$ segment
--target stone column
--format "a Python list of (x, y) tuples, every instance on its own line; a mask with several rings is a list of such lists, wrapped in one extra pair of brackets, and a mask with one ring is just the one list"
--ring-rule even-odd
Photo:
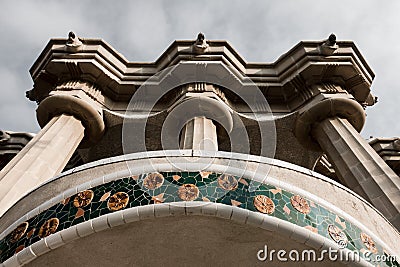
[(0, 217), (14, 204), (22, 197), (41, 184), (47, 181), (62, 171), (78, 146), (83, 139), (82, 145), (87, 146), (99, 139), (104, 129), (104, 124), (101, 116), (92, 106), (76, 97), (55, 95), (47, 98), (41, 102), (38, 108), (37, 113), (39, 124), (44, 128), (0, 171)]
[(188, 122), (184, 127), (182, 131), (181, 144), (181, 149), (205, 150), (210, 151), (218, 151), (218, 143), (217, 138), (216, 127), (212, 121), (212, 120), (208, 119), (204, 117), (196, 117)]
[(361, 130), (365, 115), (361, 107), (355, 100), (337, 98), (335, 99), (327, 99), (312, 106), (300, 115), (297, 121), (295, 132), (299, 140), (309, 147), (314, 148), (318, 146), (325, 152), (332, 163), (339, 178), (345, 185), (368, 200), (398, 229), (400, 229), (400, 179), (357, 131)]

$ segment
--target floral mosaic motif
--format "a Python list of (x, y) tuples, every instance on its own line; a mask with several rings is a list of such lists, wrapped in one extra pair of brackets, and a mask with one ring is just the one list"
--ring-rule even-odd
[(192, 201), (198, 198), (199, 194), (199, 190), (198, 187), (193, 184), (183, 184), (178, 190), (178, 194), (179, 198), (185, 201)]
[(275, 205), (271, 198), (268, 197), (264, 195), (257, 195), (254, 199), (254, 205), (257, 210), (262, 213), (268, 214), (272, 214), (275, 210)]
[(361, 240), (367, 248), (370, 251), (375, 254), (378, 252), (376, 247), (375, 243), (371, 237), (365, 233), (361, 233), (360, 236)]
[(307, 201), (302, 197), (298, 195), (295, 195), (290, 198), (291, 205), (298, 211), (304, 214), (306, 214), (310, 213), (310, 207)]
[(46, 237), (56, 232), (59, 225), (59, 219), (57, 218), (52, 218), (48, 220), (40, 227), (38, 235), (41, 239), (42, 238)]
[(225, 190), (229, 190), (228, 191), (237, 189), (238, 185), (238, 181), (233, 175), (229, 175), (223, 174), (218, 177), (218, 183), (219, 187)]
[(73, 205), (78, 208), (83, 207), (84, 207), (90, 204), (94, 196), (94, 192), (91, 190), (84, 190), (86, 191), (79, 192), (75, 198), (74, 197)]
[[(159, 203), (167, 203), (192, 200), (218, 203), (242, 208), (250, 211), (259, 212), (297, 225), (327, 238), (332, 238), (331, 234), (347, 241), (347, 248), (354, 251), (362, 251), (368, 248), (378, 253), (370, 255), (372, 261), (378, 256), (385, 253), (380, 243), (376, 243), (362, 234), (362, 230), (339, 215), (322, 206), (318, 203), (302, 197), (309, 204), (307, 209), (305, 204), (298, 206), (303, 212), (299, 211), (292, 200), (299, 198), (295, 194), (273, 185), (265, 184), (243, 177), (234, 176), (228, 173), (202, 172), (177, 172), (171, 171), (159, 173), (164, 179), (160, 186), (157, 178), (148, 183), (150, 187), (155, 184), (154, 189), (146, 188), (143, 183), (145, 179), (155, 173), (147, 173), (124, 177), (87, 189), (93, 192), (93, 197), (83, 197), (83, 199), (90, 199), (90, 203), (81, 201), (80, 207), (74, 206), (74, 199), (80, 196), (82, 192), (69, 196), (33, 217), (26, 220), (27, 228), (24, 234), (17, 227), (0, 241), (0, 262), (3, 262), (22, 249), (31, 246), (45, 236), (84, 222), (119, 210)], [(387, 266), (400, 266), (397, 262), (393, 263), (386, 263)], [(230, 179), (226, 177), (231, 177), (236, 180)], [(297, 204), (303, 201), (296, 201)]]
[(112, 192), (106, 192), (108, 193), (104, 193), (100, 199), (101, 202), (106, 200), (110, 197), (111, 193)]
[(18, 241), (19, 239), (25, 235), (27, 229), (28, 229), (29, 224), (28, 222), (24, 222), (18, 226), (11, 234), (11, 237), (10, 242), (14, 243)]
[(113, 211), (116, 211), (125, 208), (128, 203), (129, 199), (129, 195), (127, 193), (123, 192), (117, 192), (108, 199), (108, 208)]
[(328, 228), (328, 232), (331, 238), (342, 248), (347, 247), (348, 241), (348, 240), (345, 233), (336, 226), (334, 225), (329, 225)]
[(164, 177), (162, 174), (158, 173), (149, 173), (143, 181), (143, 186), (148, 189), (153, 190), (158, 188), (161, 187), (164, 182)]

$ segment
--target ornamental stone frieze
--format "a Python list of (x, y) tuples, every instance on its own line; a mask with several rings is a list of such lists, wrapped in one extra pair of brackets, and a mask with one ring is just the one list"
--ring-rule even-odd
[[(370, 87), (374, 74), (353, 42), (341, 41), (331, 43), (323, 41), (305, 41), (301, 42), (272, 63), (258, 63), (246, 62), (233, 48), (227, 41), (207, 40), (207, 49), (202, 54), (193, 54), (193, 47), (197, 47), (199, 40), (176, 41), (154, 62), (130, 62), (104, 41), (100, 39), (89, 39), (81, 38), (81, 43), (79, 50), (73, 51), (69, 50), (66, 39), (51, 39), (30, 70), (34, 83), (34, 87), (28, 94), (31, 100), (40, 101), (44, 98), (58, 85), (73, 80), (79, 80), (96, 84), (104, 96), (113, 102), (128, 101), (145, 81), (164, 69), (182, 62), (192, 61), (213, 62), (219, 62), (229, 67), (234, 75), (243, 80), (244, 76), (251, 79), (261, 90), (273, 110), (285, 112), (294, 111), (317, 93), (311, 86), (318, 84), (331, 84), (342, 87), (360, 103), (364, 105), (374, 105), (374, 98), (370, 92)], [(334, 47), (333, 52), (328, 55), (324, 52), (324, 47)], [(100, 100), (107, 108), (112, 109), (112, 104)], [(333, 91), (327, 87), (326, 91)]]
[[(301, 42), (272, 63), (258, 63), (246, 62), (227, 41), (207, 40), (200, 33), (197, 40), (175, 41), (155, 62), (130, 62), (103, 40), (95, 39), (79, 38), (71, 32), (68, 39), (51, 39), (30, 70), (34, 83), (34, 88), (27, 93), (29, 99), (39, 102), (53, 94), (70, 95), (85, 100), (102, 114), (106, 127), (115, 127), (113, 131), (121, 131), (120, 126), (123, 120), (123, 114), (127, 111), (130, 99), (136, 96), (134, 108), (138, 111), (153, 111), (152, 122), (148, 128), (157, 136), (161, 135), (161, 125), (166, 116), (165, 112), (188, 92), (200, 93), (199, 88), (212, 87), (217, 97), (240, 116), (250, 136), (260, 134), (253, 119), (243, 116), (249, 113), (267, 113), (262, 103), (252, 99), (251, 108), (242, 98), (246, 93), (252, 98), (252, 92), (248, 88), (256, 86), (261, 95), (268, 103), (267, 112), (274, 116), (278, 135), (283, 138), (277, 138), (276, 157), (309, 168), (313, 167), (320, 154), (308, 150), (304, 155), (302, 144), (293, 135), (293, 126), (297, 112), (316, 99), (341, 96), (354, 100), (363, 107), (374, 104), (375, 98), (370, 92), (370, 87), (374, 74), (352, 41), (336, 41), (336, 37), (332, 35), (326, 40)], [(135, 93), (142, 87), (146, 87), (147, 92), (157, 91), (156, 87), (162, 83), (167, 73), (159, 72), (180, 64), (187, 64), (186, 69), (190, 67), (216, 76), (213, 84), (205, 82), (200, 86), (188, 86), (200, 82), (188, 75), (185, 79), (179, 76), (178, 86), (167, 92), (159, 92), (164, 95), (154, 106), (148, 93), (140, 95)], [(84, 157), (92, 160), (105, 157), (111, 153), (123, 153), (122, 149), (114, 147), (111, 151), (107, 145), (101, 141), (91, 149), (99, 152), (93, 154), (89, 150), (82, 153)], [(249, 144), (251, 153), (264, 155), (254, 137)], [(148, 146), (154, 149), (162, 149), (161, 140), (153, 140)], [(225, 132), (218, 124), (219, 142), (223, 143)], [(231, 144), (220, 144), (220, 150), (229, 150)], [(292, 152), (288, 153), (285, 144), (290, 143)], [(235, 92), (231, 87), (240, 87)], [(144, 150), (138, 147), (137, 152)]]

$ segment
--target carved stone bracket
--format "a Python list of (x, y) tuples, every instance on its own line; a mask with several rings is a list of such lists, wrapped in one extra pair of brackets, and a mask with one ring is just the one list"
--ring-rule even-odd
[(80, 49), (82, 45), (82, 43), (78, 37), (77, 37), (75, 33), (71, 31), (68, 35), (68, 39), (66, 43), (66, 51), (71, 52), (78, 52)]
[(200, 32), (198, 35), (194, 45), (193, 46), (193, 51), (198, 54), (200, 54), (205, 53), (207, 49), (210, 46), (207, 43), (207, 42), (203, 33)]
[(327, 56), (331, 55), (335, 53), (339, 47), (336, 43), (336, 35), (332, 33), (324, 43), (318, 48), (321, 54), (325, 56)]
[(10, 135), (3, 131), (0, 131), (0, 143), (2, 143), (8, 141), (10, 139)]

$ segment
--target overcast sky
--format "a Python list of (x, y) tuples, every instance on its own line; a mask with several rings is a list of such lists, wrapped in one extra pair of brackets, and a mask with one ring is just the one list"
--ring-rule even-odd
[(282, 1), (231, 1), (191, 1), (187, 0), (177, 1), (67, 1), (24, 1), (0, 0), (0, 78), (1, 82), (0, 109), (0, 128), (5, 130), (37, 132), (39, 128), (35, 116), (36, 105), (25, 98), (25, 92), (33, 86), (28, 70), (51, 37), (66, 37), (69, 31), (73, 30), (81, 37), (103, 38), (130, 61), (153, 61), (176, 39), (195, 39), (198, 32), (203, 31), (208, 39), (227, 39), (247, 61), (264, 62), (273, 62), (301, 40), (319, 40), (327, 38), (330, 33), (334, 32), (339, 40), (353, 40), (376, 74), (371, 91), (379, 97), (379, 102), (373, 107), (367, 109), (367, 123), (362, 132), (364, 137), (375, 136), (400, 136), (399, 116), (400, 112), (400, 83), (396, 80), (400, 75), (400, 1), (370, 1), (366, 0), (308, 1), (304, 0)]

